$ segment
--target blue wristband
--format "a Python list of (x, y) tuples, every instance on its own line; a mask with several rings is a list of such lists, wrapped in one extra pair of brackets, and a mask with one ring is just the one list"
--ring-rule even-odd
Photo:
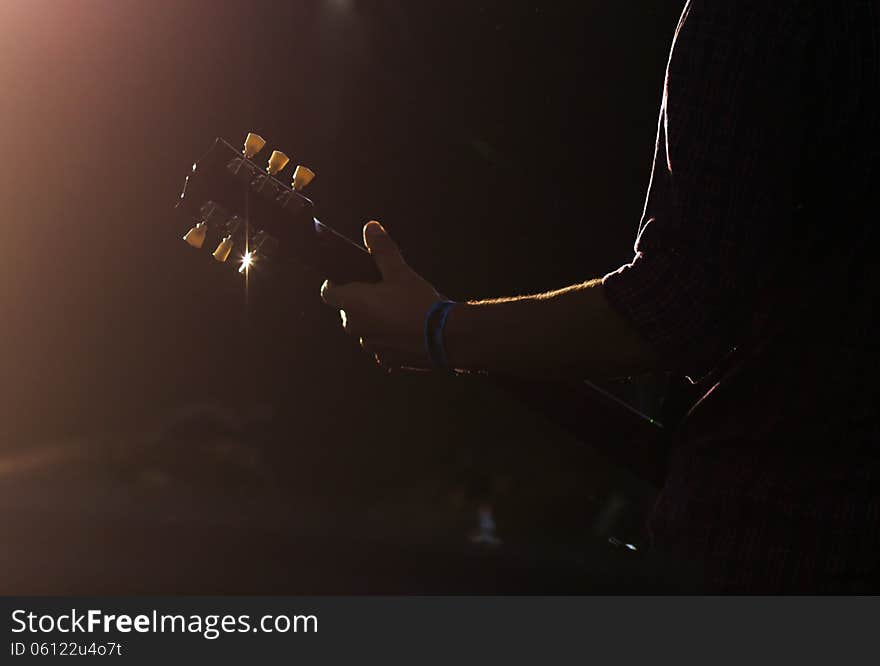
[(458, 303), (451, 301), (441, 300), (434, 303), (429, 309), (425, 318), (425, 345), (428, 358), (435, 369), (450, 370), (445, 348), (444, 336), (446, 321), (451, 310)]

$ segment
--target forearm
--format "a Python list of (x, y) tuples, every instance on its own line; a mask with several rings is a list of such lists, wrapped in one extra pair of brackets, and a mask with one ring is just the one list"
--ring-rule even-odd
[(605, 298), (600, 279), (544, 294), (461, 304), (452, 311), (447, 322), (445, 336), (447, 354), (452, 365), (457, 368), (522, 375), (576, 377), (635, 374), (652, 370), (658, 365), (655, 355), (629, 324), (613, 310)]

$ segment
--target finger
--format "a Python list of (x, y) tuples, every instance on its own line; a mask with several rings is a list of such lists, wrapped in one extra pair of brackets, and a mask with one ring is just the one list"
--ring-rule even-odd
[(364, 351), (373, 356), (374, 361), (379, 365), (388, 368), (392, 359), (391, 347), (378, 341), (372, 337), (359, 336), (359, 345)]
[(406, 360), (391, 353), (378, 352), (373, 354), (375, 362), (388, 373), (397, 372), (406, 372), (410, 373), (415, 372), (422, 373), (432, 371), (421, 363), (415, 363), (410, 360)]
[(359, 337), (363, 334), (356, 318), (352, 318), (345, 310), (339, 310), (343, 329), (347, 334)]
[(374, 362), (389, 374), (390, 374), (396, 369), (392, 366), (383, 361), (382, 357), (378, 354), (373, 354)]
[(367, 352), (373, 354), (377, 362), (384, 367), (399, 369), (405, 367), (426, 367), (426, 364), (419, 358), (417, 354), (413, 354), (400, 349), (393, 345), (366, 336), (364, 340), (364, 347)]
[(338, 307), (340, 307), (339, 299), (336, 291), (337, 287), (328, 278), (321, 284), (320, 293), (321, 298), (325, 304), (332, 305)]
[(371, 354), (376, 353), (390, 349), (390, 346), (386, 344), (365, 332), (361, 331), (359, 334), (359, 344), (363, 350)]
[(368, 331), (359, 331), (359, 344), (363, 350), (371, 354), (380, 354), (390, 357), (396, 357), (400, 356), (394, 344), (389, 340), (380, 336), (372, 334)]
[(384, 280), (393, 279), (402, 273), (407, 267), (397, 246), (378, 221), (370, 221), (364, 226), (363, 233), (364, 242), (374, 259), (381, 273)]
[(336, 285), (329, 280), (325, 280), (320, 290), (321, 298), (327, 304), (342, 309), (356, 305), (363, 295), (364, 288), (370, 286), (363, 283), (351, 283), (344, 285)]

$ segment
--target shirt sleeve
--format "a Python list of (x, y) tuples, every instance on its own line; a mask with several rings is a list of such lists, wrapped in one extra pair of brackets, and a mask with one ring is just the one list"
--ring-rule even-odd
[(750, 320), (757, 294), (781, 263), (796, 203), (795, 185), (800, 143), (805, 136), (806, 96), (802, 89), (810, 29), (809, 12), (797, 2), (751, 2), (724, 3), (691, 0), (685, 7), (675, 35), (666, 74), (651, 181), (632, 261), (603, 277), (606, 298), (672, 368), (693, 361), (707, 362), (734, 344), (738, 333)]

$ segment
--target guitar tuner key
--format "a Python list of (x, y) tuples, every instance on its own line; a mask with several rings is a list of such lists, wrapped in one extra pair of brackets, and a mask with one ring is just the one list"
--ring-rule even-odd
[(231, 234), (223, 238), (223, 239), (212, 254), (213, 258), (219, 262), (225, 262), (228, 258), (233, 248), (234, 243)]
[(274, 150), (271, 154), (268, 161), (267, 170), (269, 174), (274, 176), (284, 168), (289, 161), (289, 157), (281, 151)]
[(292, 188), (297, 191), (301, 190), (309, 184), (314, 178), (316, 174), (310, 169), (302, 165), (298, 165), (294, 171), (292, 183)]
[(198, 249), (202, 247), (205, 241), (207, 233), (207, 223), (203, 221), (198, 223), (194, 226), (183, 236), (183, 240), (187, 242), (189, 245)]
[(262, 150), (266, 143), (265, 139), (258, 135), (253, 133), (248, 133), (245, 140), (243, 153), (246, 158), (251, 158), (253, 157)]

